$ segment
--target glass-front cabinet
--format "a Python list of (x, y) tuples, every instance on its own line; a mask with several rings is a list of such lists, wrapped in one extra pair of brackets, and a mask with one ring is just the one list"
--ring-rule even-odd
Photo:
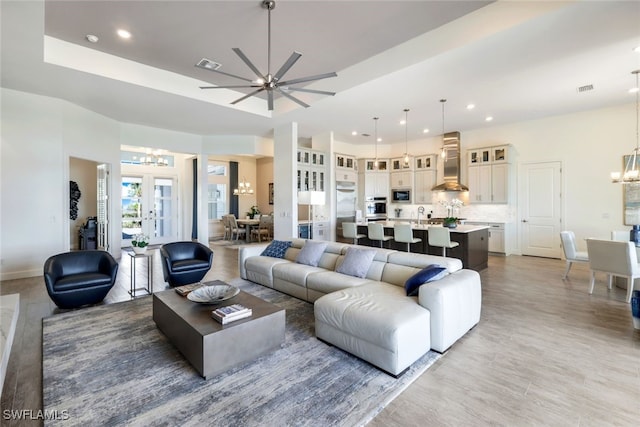
[(422, 155), (418, 156), (414, 159), (415, 165), (415, 170), (430, 170), (436, 168), (436, 155)]
[(389, 161), (386, 159), (378, 159), (377, 161), (378, 163), (376, 168), (376, 160), (374, 159), (366, 159), (365, 162), (365, 171), (370, 172), (378, 171), (385, 172), (383, 171), (388, 171), (388, 167)]

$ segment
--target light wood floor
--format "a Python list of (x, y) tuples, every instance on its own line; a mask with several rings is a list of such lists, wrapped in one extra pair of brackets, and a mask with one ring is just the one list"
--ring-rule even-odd
[[(524, 425), (579, 426), (638, 425), (640, 421), (640, 332), (633, 329), (629, 305), (624, 302), (625, 291), (617, 288), (608, 293), (603, 277), (599, 278), (594, 295), (588, 295), (589, 272), (587, 265), (575, 265), (568, 281), (561, 280), (565, 264), (560, 260), (516, 256), (490, 257), (489, 268), (482, 272), (483, 302), (481, 322), (460, 340), (433, 366), (389, 405), (371, 422), (370, 426), (463, 426), (494, 425), (517, 426)], [(5, 409), (30, 409), (36, 411), (42, 408), (41, 319), (58, 311), (47, 296), (42, 277), (0, 282), (0, 294), (21, 293), (19, 321), (1, 401), (0, 425), (25, 425), (4, 420), (2, 414)], [(214, 245), (214, 267), (205, 279), (230, 279), (238, 276), (237, 249)], [(129, 299), (130, 258), (123, 254), (116, 286), (108, 296), (107, 303)], [(154, 291), (165, 288), (156, 249), (154, 260)], [(145, 271), (139, 264), (138, 275)]]

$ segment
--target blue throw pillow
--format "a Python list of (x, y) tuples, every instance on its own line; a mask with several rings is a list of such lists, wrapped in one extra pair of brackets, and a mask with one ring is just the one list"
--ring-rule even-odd
[(293, 243), (289, 241), (283, 241), (273, 240), (268, 246), (261, 254), (262, 256), (266, 256), (278, 258), (283, 258), (287, 250)]
[(405, 288), (407, 296), (417, 296), (419, 288), (422, 284), (440, 279), (448, 274), (447, 268), (434, 264), (426, 267), (407, 279), (405, 283)]

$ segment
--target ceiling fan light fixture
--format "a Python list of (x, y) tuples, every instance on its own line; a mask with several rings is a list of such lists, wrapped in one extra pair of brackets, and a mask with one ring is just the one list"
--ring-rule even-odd
[(267, 58), (267, 73), (263, 74), (258, 69), (242, 51), (240, 48), (231, 48), (249, 68), (257, 78), (257, 80), (248, 79), (244, 77), (224, 72), (219, 70), (206, 67), (200, 67), (218, 73), (246, 81), (250, 84), (238, 85), (212, 86), (201, 86), (200, 89), (206, 89), (251, 88), (255, 90), (237, 99), (230, 104), (234, 105), (252, 96), (256, 96), (264, 92), (267, 94), (267, 104), (269, 112), (274, 109), (274, 92), (287, 98), (301, 106), (306, 108), (310, 106), (291, 94), (294, 91), (334, 96), (335, 92), (324, 91), (304, 88), (289, 87), (290, 85), (314, 81), (332, 77), (337, 77), (337, 73), (333, 72), (288, 80), (283, 80), (284, 76), (303, 54), (294, 51), (274, 75), (271, 72), (271, 12), (275, 7), (276, 3), (272, 0), (266, 0), (262, 1), (262, 7), (268, 10), (267, 47), (268, 45)]

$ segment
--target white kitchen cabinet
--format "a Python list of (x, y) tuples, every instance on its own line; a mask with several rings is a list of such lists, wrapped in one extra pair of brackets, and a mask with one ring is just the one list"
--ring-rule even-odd
[(330, 240), (329, 222), (322, 221), (318, 222), (314, 222), (312, 228), (312, 239), (315, 240), (327, 241)]
[(378, 159), (378, 167), (375, 166), (375, 159), (364, 159), (360, 162), (362, 163), (361, 168), (359, 165), (359, 171), (370, 172), (387, 172), (388, 174), (389, 168), (389, 159)]
[(347, 155), (340, 154), (336, 154), (336, 168), (344, 169), (357, 170), (357, 165), (355, 157)]
[(392, 172), (390, 175), (390, 184), (392, 189), (405, 188), (412, 188), (412, 172), (407, 171), (405, 172)]
[(316, 150), (298, 149), (297, 156), (298, 163), (297, 166), (297, 191), (325, 191), (325, 179), (327, 175), (325, 160), (325, 153)]
[(414, 179), (414, 190), (413, 195), (414, 203), (419, 204), (428, 204), (432, 202), (432, 192), (431, 190), (436, 183), (436, 170), (421, 170), (415, 172)]
[(436, 169), (436, 155), (421, 155), (414, 158), (414, 162), (416, 171), (423, 170), (427, 170)]
[(362, 184), (364, 185), (364, 197), (389, 197), (389, 173), (383, 172), (368, 172), (360, 175)]
[(492, 253), (503, 254), (508, 254), (506, 249), (507, 247), (506, 241), (505, 224), (503, 223), (481, 222), (466, 222), (466, 224), (471, 225), (480, 225), (489, 227), (488, 234), (488, 251)]
[(399, 157), (401, 158), (397, 158), (391, 159), (391, 171), (393, 172), (395, 171), (412, 170), (413, 159), (410, 156), (409, 161), (406, 165), (403, 158), (405, 157)]
[(509, 148), (508, 144), (501, 146), (482, 148), (469, 150), (468, 155), (468, 170), (469, 203), (483, 204), (487, 203), (504, 204), (509, 203), (509, 183), (510, 179)]
[(491, 203), (491, 165), (484, 165), (480, 166), (473, 166), (468, 168), (468, 176), (469, 198), (469, 203)]
[(357, 182), (357, 174), (355, 171), (343, 170), (337, 170), (335, 171), (336, 181), (342, 181)]

